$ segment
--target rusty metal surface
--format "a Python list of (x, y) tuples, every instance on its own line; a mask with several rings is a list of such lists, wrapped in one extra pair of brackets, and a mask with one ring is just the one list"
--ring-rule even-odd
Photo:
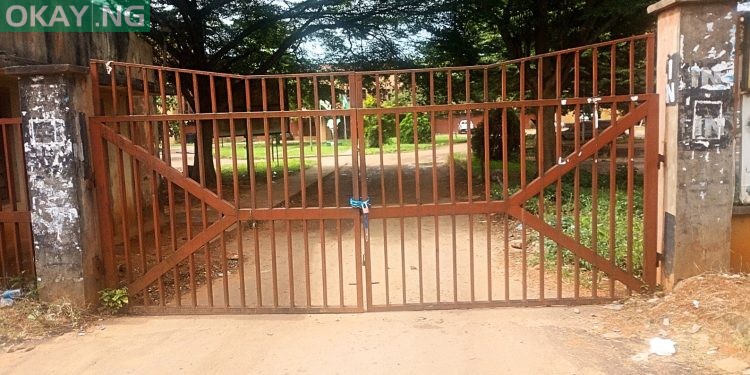
[(108, 284), (128, 286), (135, 305), (149, 312), (336, 312), (582, 303), (616, 298), (655, 284), (656, 206), (657, 99), (653, 86), (653, 35), (645, 35), (485, 66), (458, 67), (369, 72), (336, 72), (246, 76), (93, 60), (90, 64), (98, 113), (90, 121)]

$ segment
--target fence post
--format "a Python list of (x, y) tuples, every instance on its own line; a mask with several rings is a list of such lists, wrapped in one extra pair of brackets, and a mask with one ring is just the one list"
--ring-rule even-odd
[(649, 6), (649, 12), (658, 16), (656, 81), (657, 91), (660, 95), (659, 114), (661, 152), (664, 156), (660, 188), (662, 220), (659, 228), (663, 261), (661, 265), (662, 284), (669, 289), (681, 280), (703, 272), (727, 270), (729, 266), (731, 221), (735, 180), (733, 131), (736, 125), (734, 94), (735, 31), (737, 22), (736, 1), (724, 0), (699, 1), (679, 0), (664, 0)]
[(78, 305), (95, 302), (98, 288), (101, 265), (98, 250), (97, 220), (91, 182), (92, 170), (89, 161), (87, 115), (91, 113), (91, 94), (87, 67), (60, 64), (9, 67), (4, 69), (5, 74), (18, 76), (25, 159), (27, 172), (37, 280), (40, 299), (51, 301), (65, 298)]

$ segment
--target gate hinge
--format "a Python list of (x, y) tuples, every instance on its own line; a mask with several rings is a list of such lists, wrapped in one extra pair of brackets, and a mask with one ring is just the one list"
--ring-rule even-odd
[(657, 169), (660, 169), (662, 165), (664, 165), (666, 162), (666, 158), (664, 154), (658, 154), (658, 158)]

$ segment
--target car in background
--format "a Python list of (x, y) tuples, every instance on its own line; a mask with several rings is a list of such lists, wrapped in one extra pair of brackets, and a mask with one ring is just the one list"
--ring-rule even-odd
[(474, 130), (475, 126), (471, 120), (461, 120), (458, 125), (458, 133), (461, 134), (465, 134), (467, 133), (469, 128)]

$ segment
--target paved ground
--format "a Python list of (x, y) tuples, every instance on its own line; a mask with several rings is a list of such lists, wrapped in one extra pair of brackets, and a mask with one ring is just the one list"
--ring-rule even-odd
[(616, 374), (683, 373), (695, 370), (676, 363), (674, 358), (650, 358), (645, 362), (635, 362), (629, 357), (648, 348), (641, 340), (604, 338), (598, 328), (608, 311), (601, 307), (581, 307), (578, 314), (571, 308), (517, 308), (452, 311), (371, 313), (351, 315), (206, 316), (170, 317), (128, 317), (103, 321), (83, 335), (72, 333), (40, 343), (29, 352), (0, 353), (0, 366), (4, 374), (136, 374), (172, 373), (201, 374), (416, 374), (429, 373), (452, 374)]

